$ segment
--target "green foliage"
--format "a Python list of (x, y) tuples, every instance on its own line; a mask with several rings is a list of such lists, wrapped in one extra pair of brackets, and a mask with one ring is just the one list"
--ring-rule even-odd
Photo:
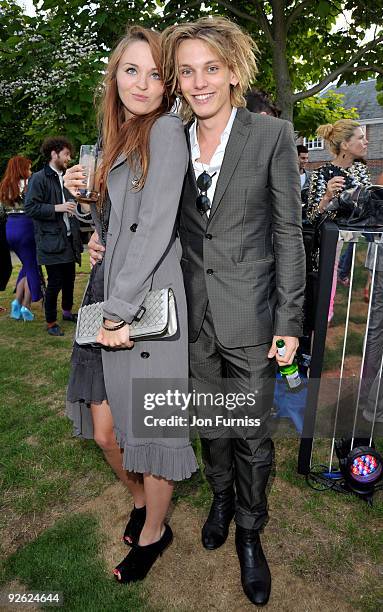
[[(318, 91), (324, 88), (323, 79), (338, 70), (333, 80), (350, 83), (376, 75), (375, 68), (383, 65), (383, 45), (371, 43), (358, 58), (352, 58), (366, 43), (366, 33), (375, 25), (375, 39), (382, 35), (383, 15), (383, 0), (368, 0), (362, 3), (357, 0), (336, 1), (322, 0), (289, 0), (285, 2), (259, 2), (214, 0), (206, 3), (191, 3), (187, 0), (100, 0), (96, 3), (80, 0), (34, 0), (36, 16), (27, 16), (14, 0), (0, 0), (0, 175), (9, 156), (23, 152), (33, 158), (35, 168), (39, 162), (39, 148), (42, 138), (48, 134), (66, 134), (78, 148), (81, 143), (95, 141), (96, 127), (93, 97), (102, 76), (105, 58), (129, 25), (135, 22), (162, 30), (169, 24), (195, 19), (205, 14), (224, 15), (235, 21), (251, 34), (259, 47), (259, 74), (255, 84), (276, 98), (284, 117), (292, 119), (292, 106), (299, 100), (294, 115), (298, 130), (306, 135), (313, 133), (318, 123), (340, 117), (352, 116), (352, 111), (346, 111), (336, 98), (314, 99), (308, 91), (313, 84), (320, 83)], [(378, 100), (383, 103), (383, 76), (378, 77)], [(286, 47), (285, 62), (277, 63), (277, 50)]]
[(333, 91), (329, 91), (324, 97), (319, 97), (315, 96), (302, 100), (295, 105), (294, 112), (294, 126), (299, 135), (308, 138), (315, 136), (315, 128), (319, 125), (328, 123), (332, 123), (342, 118), (358, 119), (358, 113), (356, 108), (346, 109), (342, 106), (342, 101), (344, 97), (342, 94), (338, 94)]
[[(77, 33), (72, 31), (66, 22), (59, 22), (49, 13), (31, 17), (21, 14), (20, 9), (16, 12), (17, 28), (9, 28), (3, 37), (0, 53), (0, 67), (2, 78), (0, 85), (2, 95), (0, 101), (0, 127), (1, 161), (3, 166), (9, 156), (20, 153), (31, 157), (35, 163), (39, 161), (39, 150), (43, 137), (52, 134), (64, 134), (71, 139), (76, 147), (83, 142), (96, 140), (96, 126), (93, 102), (94, 91), (101, 78), (104, 64), (102, 60), (103, 53), (97, 46), (94, 33), (85, 27)], [(1, 19), (6, 26), (15, 16), (15, 8), (7, 5)]]
[[(383, 0), (370, 0), (363, 2), (356, 0), (339, 1), (317, 0), (292, 0), (285, 2), (265, 2), (238, 0), (234, 3), (218, 0), (204, 4), (207, 10), (201, 11), (201, 4), (189, 7), (189, 0), (171, 0), (165, 5), (163, 27), (175, 21), (192, 20), (206, 13), (223, 15), (235, 21), (252, 35), (260, 50), (259, 61), (260, 72), (255, 84), (275, 97), (285, 117), (292, 118), (286, 102), (296, 102), (296, 96), (311, 97), (306, 91), (342, 67), (342, 71), (320, 87), (319, 92), (332, 81), (351, 83), (375, 76), (383, 64), (383, 44), (378, 42), (383, 33)], [(309, 121), (309, 107), (305, 107), (305, 130), (313, 132), (317, 125), (318, 107), (314, 104), (312, 117)], [(364, 54), (352, 61), (353, 57), (369, 39), (365, 34), (373, 29), (376, 42), (365, 48)], [(282, 45), (286, 45), (287, 73), (284, 66), (278, 66), (278, 50)], [(337, 110), (343, 116), (343, 110)]]
[(377, 79), (376, 90), (377, 88), (377, 99), (379, 103), (379, 104), (383, 106), (383, 75), (379, 75)]

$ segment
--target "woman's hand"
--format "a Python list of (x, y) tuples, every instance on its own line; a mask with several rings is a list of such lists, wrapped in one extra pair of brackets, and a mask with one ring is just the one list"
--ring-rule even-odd
[(84, 188), (84, 185), (86, 185), (86, 174), (84, 173), (84, 169), (82, 165), (78, 164), (73, 166), (67, 170), (63, 178), (64, 186), (76, 197), (80, 196), (79, 190)]
[(328, 181), (327, 186), (326, 195), (329, 200), (336, 196), (339, 192), (343, 190), (345, 182), (345, 178), (342, 176), (336, 176), (334, 177)]
[(133, 348), (134, 342), (129, 339), (129, 326), (128, 324), (123, 327), (119, 330), (113, 331), (113, 326), (117, 326), (115, 321), (104, 320), (105, 327), (110, 327), (111, 331), (107, 330), (103, 327), (100, 328), (97, 338), (97, 342), (107, 347), (114, 348)]
[(98, 232), (94, 231), (89, 240), (88, 245), (88, 251), (90, 259), (90, 263), (92, 267), (102, 260), (104, 256), (105, 247), (99, 243)]
[(337, 194), (343, 190), (345, 182), (345, 178), (342, 176), (336, 176), (329, 180), (327, 184), (327, 188), (325, 194), (319, 203), (319, 212), (321, 213), (325, 212), (331, 201)]

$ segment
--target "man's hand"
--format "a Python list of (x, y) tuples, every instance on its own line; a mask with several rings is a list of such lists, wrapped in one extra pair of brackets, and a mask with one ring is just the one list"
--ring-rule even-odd
[(100, 244), (98, 234), (95, 230), (89, 239), (88, 246), (88, 250), (90, 258), (90, 262), (92, 267), (96, 264), (103, 259), (105, 247)]
[(76, 203), (72, 202), (66, 202), (64, 203), (55, 205), (55, 211), (58, 212), (64, 213), (75, 214), (74, 213), (76, 209)]
[[(134, 347), (134, 342), (129, 339), (129, 325), (125, 325), (125, 326), (118, 330), (114, 331), (108, 331), (101, 327), (98, 334), (97, 338), (97, 342), (107, 347), (114, 348), (126, 348), (130, 349)], [(116, 322), (107, 320), (105, 320), (105, 325), (111, 327), (111, 328), (116, 325)]]
[[(282, 336), (274, 336), (272, 344), (268, 354), (268, 358), (275, 358), (279, 366), (283, 366), (292, 364), (295, 356), (296, 351), (299, 345), (298, 337)], [(276, 342), (279, 339), (284, 340), (285, 344), (286, 352), (284, 357), (279, 356), (277, 351)]]

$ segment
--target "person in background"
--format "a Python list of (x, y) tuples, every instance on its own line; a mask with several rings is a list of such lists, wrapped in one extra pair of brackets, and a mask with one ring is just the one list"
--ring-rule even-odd
[[(338, 269), (338, 281), (342, 286), (348, 287), (350, 283), (350, 274), (352, 265), (353, 249), (353, 243), (349, 242), (346, 248), (342, 254), (339, 260)], [(371, 278), (369, 273), (367, 280), (366, 285), (364, 289), (364, 300), (367, 304), (369, 300), (369, 290)], [(360, 161), (365, 162), (362, 158)]]
[(63, 176), (71, 159), (73, 147), (69, 140), (63, 137), (48, 137), (42, 144), (41, 151), (45, 160), (45, 165), (43, 169), (33, 175), (29, 183), (25, 204), (25, 213), (34, 220), (38, 263), (46, 266), (48, 279), (45, 300), (45, 314), (47, 325), (47, 332), (53, 336), (63, 336), (64, 334), (57, 322), (57, 301), (59, 292), (62, 291), (62, 320), (76, 322), (76, 315), (72, 313), (75, 276), (75, 263), (81, 264), (81, 253), (83, 249), (81, 238), (79, 221), (73, 216), (77, 205), (71, 200), (71, 195), (63, 185)]
[[(4, 291), (6, 288), (10, 277), (12, 272), (12, 263), (10, 251), (8, 243), (6, 237), (6, 226), (7, 216), (4, 205), (0, 203), (0, 263), (1, 261), (0, 270), (0, 291)], [(6, 312), (6, 308), (0, 306), (0, 313)]]
[(298, 158), (300, 178), (301, 188), (301, 192), (303, 220), (304, 222), (306, 219), (306, 209), (308, 197), (308, 193), (311, 175), (311, 172), (306, 169), (307, 165), (309, 161), (308, 150), (305, 145), (299, 144), (297, 147)]
[[(350, 119), (341, 119), (332, 124), (321, 125), (317, 130), (317, 135), (323, 138), (330, 151), (334, 156), (333, 160), (312, 172), (308, 198), (307, 217), (311, 223), (317, 224), (322, 218), (333, 197), (342, 191), (360, 185), (369, 186), (371, 182), (367, 166), (358, 159), (366, 157), (368, 143), (365, 133), (359, 123)], [(338, 264), (343, 242), (339, 241), (337, 247), (328, 317), (328, 324), (332, 321), (334, 313), (334, 303), (336, 291), (338, 271)], [(318, 270), (319, 264), (319, 249), (315, 249), (313, 253), (313, 269)], [(335, 219), (336, 213), (330, 212), (329, 218)]]
[(251, 112), (262, 114), (266, 114), (271, 116), (278, 117), (280, 116), (280, 111), (278, 108), (268, 95), (267, 93), (262, 90), (255, 88), (250, 89), (245, 96), (247, 109)]
[(32, 321), (34, 316), (30, 309), (31, 303), (39, 301), (42, 297), (41, 276), (37, 261), (33, 222), (25, 215), (24, 206), (24, 200), (29, 178), (31, 174), (31, 160), (21, 156), (15, 156), (9, 160), (4, 177), (0, 184), (0, 200), (5, 210), (7, 216), (6, 229), (6, 237), (9, 247), (18, 257), (22, 264), (16, 283), (16, 296), (11, 305), (10, 317), (17, 320)]
[(313, 308), (313, 282), (310, 267), (310, 263), (312, 246), (314, 229), (307, 219), (307, 209), (308, 193), (311, 176), (311, 172), (306, 169), (309, 160), (308, 149), (304, 144), (297, 145), (298, 165), (300, 177), (302, 212), (303, 235), (306, 258), (306, 285), (304, 307), (304, 317), (303, 336), (299, 339), (298, 359), (303, 370), (306, 370), (310, 362), (312, 332), (314, 325), (314, 321), (312, 316)]

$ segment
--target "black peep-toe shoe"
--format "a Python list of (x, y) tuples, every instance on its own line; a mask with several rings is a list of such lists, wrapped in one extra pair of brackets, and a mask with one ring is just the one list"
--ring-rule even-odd
[(137, 508), (134, 506), (124, 532), (123, 539), (124, 543), (129, 546), (138, 543), (139, 538), (145, 522), (146, 518), (146, 506), (141, 508)]
[(157, 559), (171, 543), (173, 538), (173, 534), (170, 526), (166, 524), (164, 533), (158, 541), (145, 546), (141, 546), (137, 544), (133, 545), (131, 550), (121, 563), (113, 570), (113, 574), (118, 581), (122, 583), (128, 583), (143, 580), (146, 576)]

